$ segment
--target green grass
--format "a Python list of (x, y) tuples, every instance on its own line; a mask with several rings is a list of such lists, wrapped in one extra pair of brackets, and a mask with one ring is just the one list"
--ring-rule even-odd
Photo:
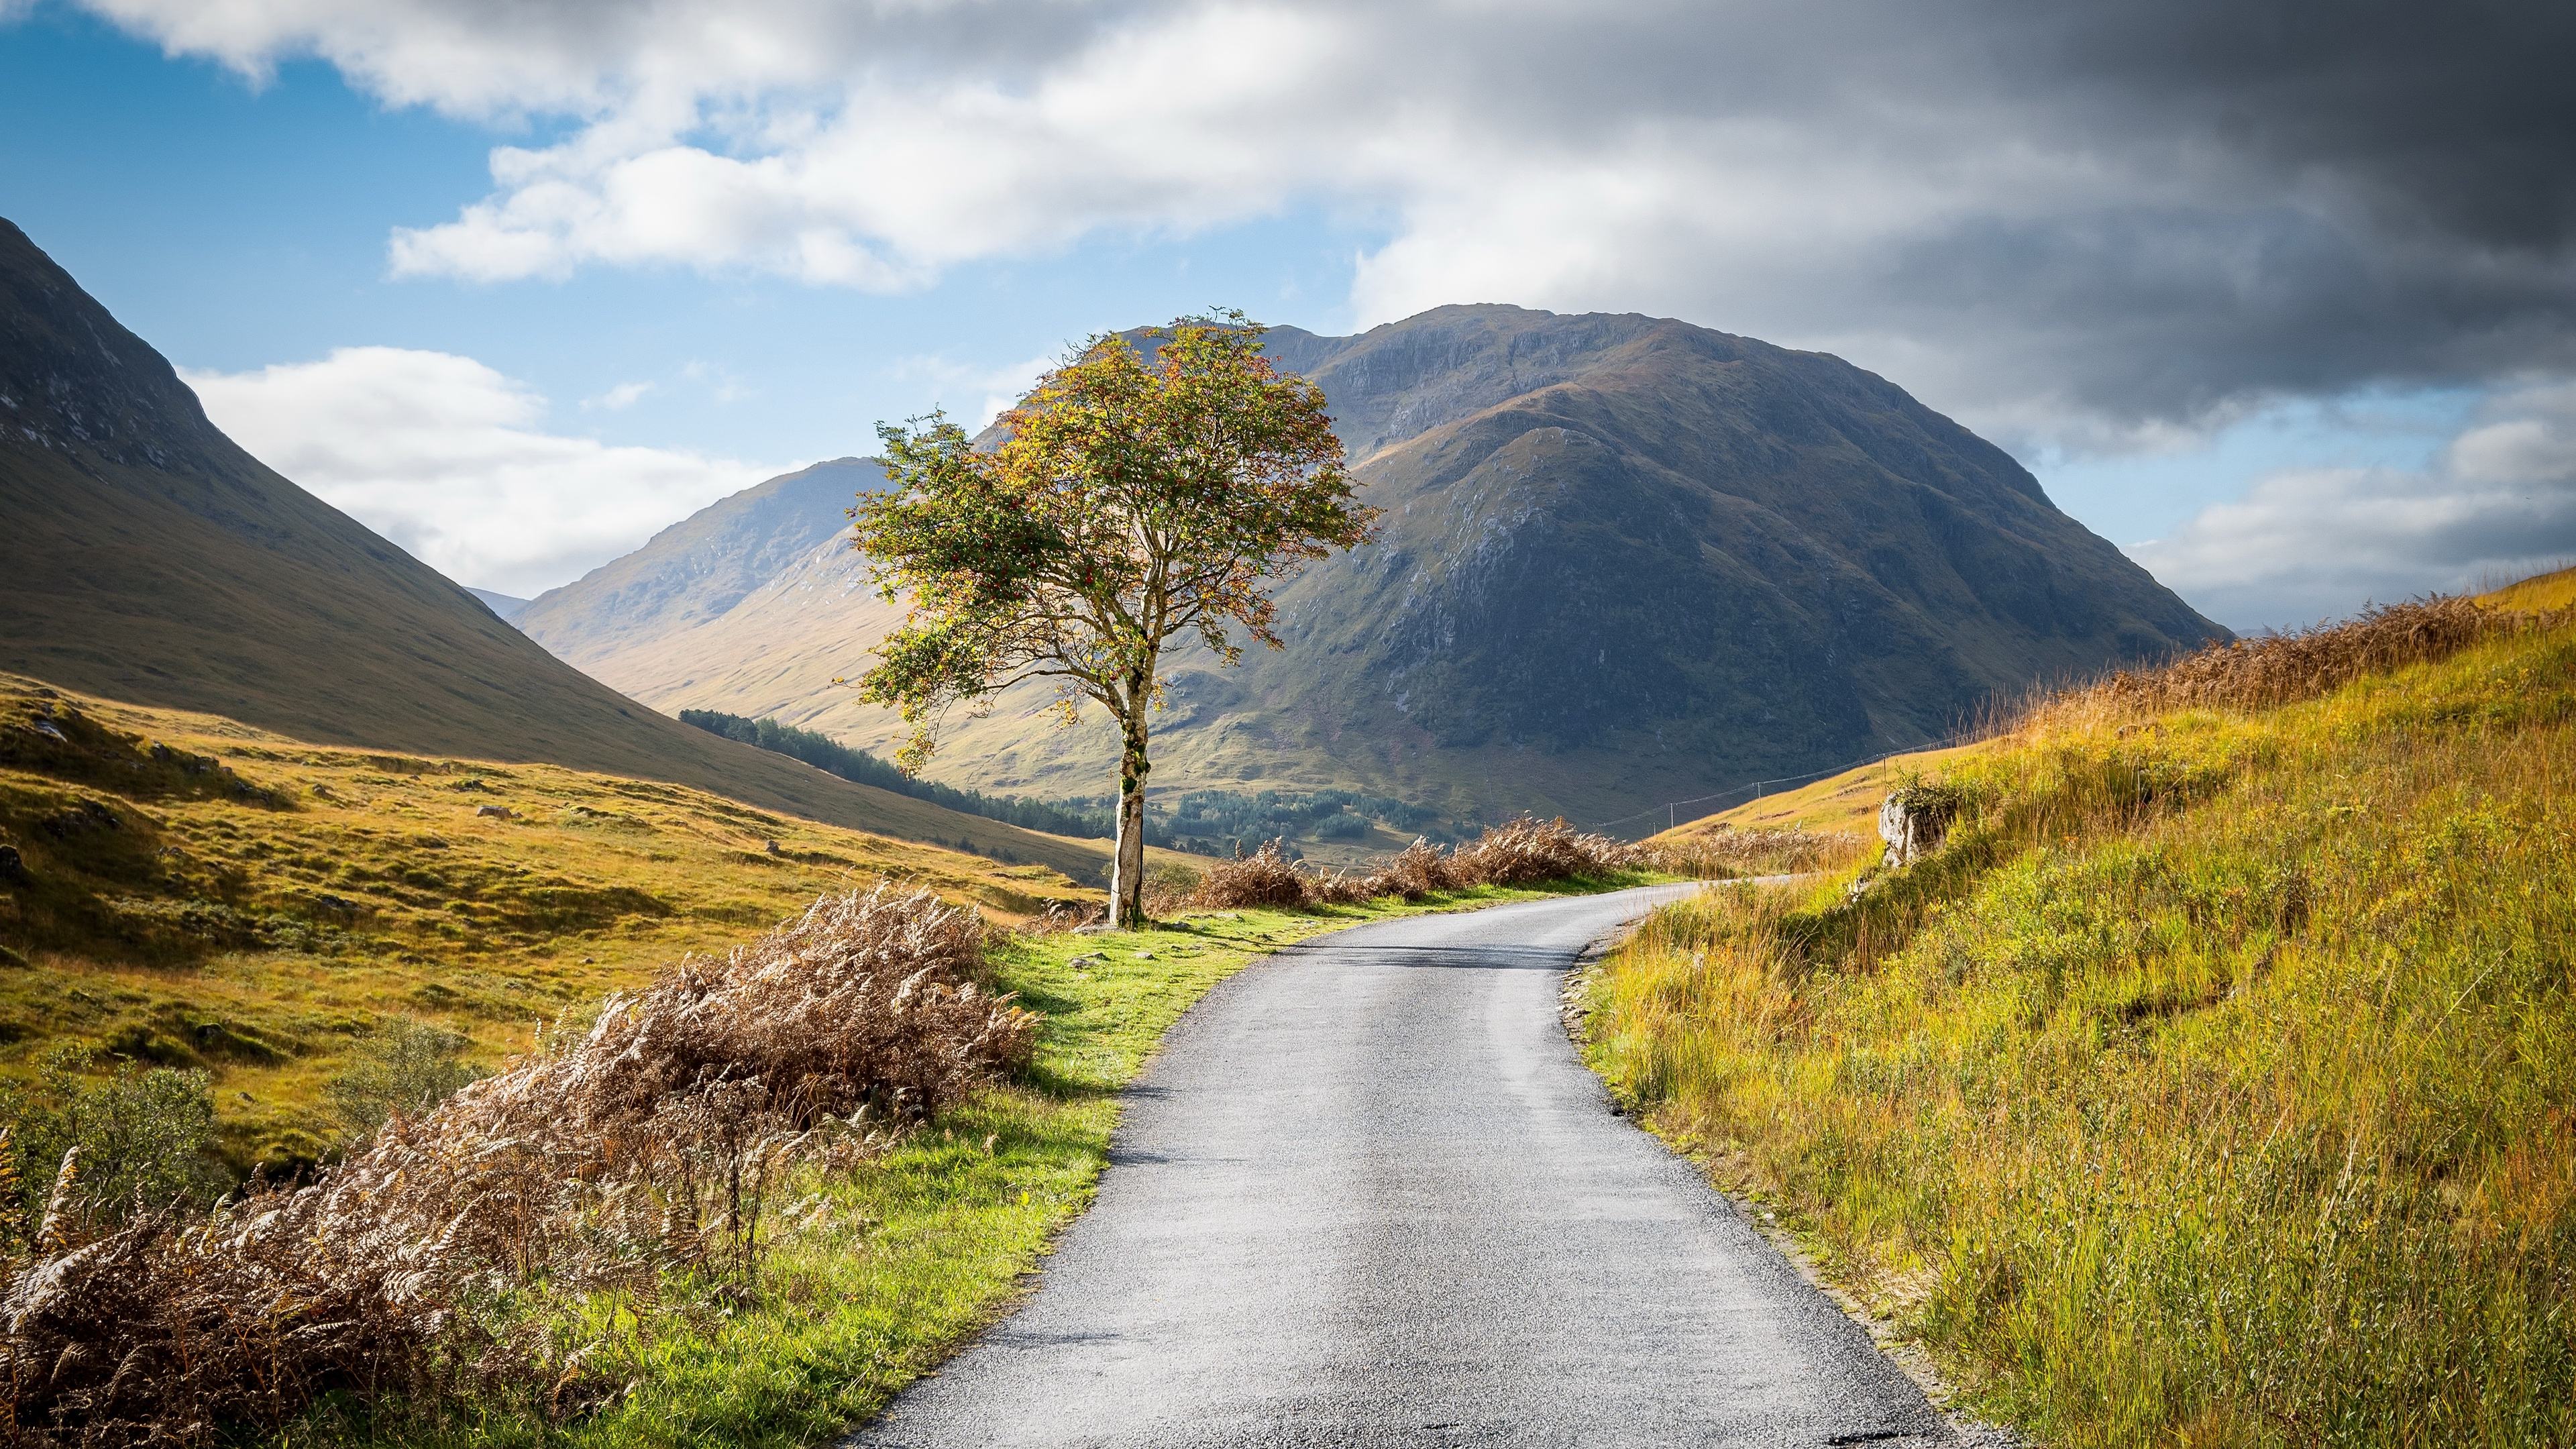
[(1007, 939), (992, 952), (997, 983), (1044, 1016), (1036, 1059), (1026, 1077), (947, 1114), (877, 1163), (830, 1181), (804, 1184), (811, 1197), (783, 1216), (813, 1219), (780, 1239), (751, 1302), (718, 1313), (680, 1284), (645, 1314), (643, 1335), (625, 1300), (561, 1300), (546, 1307), (571, 1337), (605, 1334), (606, 1378), (637, 1383), (634, 1392), (563, 1423), (509, 1402), (467, 1406), (426, 1421), (397, 1414), (372, 1422), (343, 1408), (317, 1414), (281, 1444), (366, 1442), (412, 1447), (551, 1443), (614, 1449), (688, 1445), (785, 1446), (825, 1442), (876, 1412), (903, 1385), (935, 1365), (1011, 1304), (1057, 1233), (1087, 1206), (1104, 1166), (1122, 1089), (1144, 1066), (1161, 1034), (1207, 990), (1260, 956), (1296, 940), (1367, 921), (1540, 897), (1586, 886), (1550, 890), (1478, 888), (1412, 906), (1393, 900), (1313, 912), (1201, 912), (1145, 932)]
[(2275, 710), (2067, 721), (1944, 762), (1972, 804), (1941, 853), (1847, 901), (1844, 878), (1767, 895), (1739, 891), (1663, 912), (1594, 979), (1593, 1058), (1620, 1093), (1729, 1187), (1769, 1203), (1798, 1228), (1829, 1273), (1921, 1340), (1976, 1407), (2055, 1444), (2527, 1445), (2576, 1442), (2576, 1104), (2576, 630), (2560, 625)]

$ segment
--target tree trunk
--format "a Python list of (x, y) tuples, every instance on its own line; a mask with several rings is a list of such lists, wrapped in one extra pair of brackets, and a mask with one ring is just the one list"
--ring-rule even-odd
[(1147, 728), (1142, 716), (1144, 706), (1140, 697), (1135, 718), (1122, 721), (1124, 744), (1121, 762), (1115, 850), (1112, 869), (1109, 925), (1128, 930), (1146, 924), (1143, 906), (1144, 872), (1145, 784), (1150, 768), (1147, 752)]

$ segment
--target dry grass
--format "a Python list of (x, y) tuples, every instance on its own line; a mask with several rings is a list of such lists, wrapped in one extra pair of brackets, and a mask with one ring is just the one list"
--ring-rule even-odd
[(1562, 881), (1607, 879), (1646, 867), (1648, 858), (1635, 846), (1604, 836), (1579, 832), (1560, 819), (1544, 822), (1525, 816), (1486, 829), (1479, 838), (1444, 853), (1422, 839), (1364, 873), (1321, 873), (1288, 859), (1278, 841), (1265, 842), (1256, 852), (1206, 866), (1190, 903), (1209, 908), (1307, 908), (1352, 904), (1391, 896), (1417, 902), (1439, 894), (1485, 886), (1510, 887)]
[[(17, 1429), (35, 1443), (195, 1444), (238, 1429), (276, 1429), (323, 1392), (417, 1391), (469, 1379), (515, 1384), (559, 1407), (594, 1395), (580, 1369), (585, 1350), (507, 1332), (479, 1307), (509, 1285), (629, 1282), (684, 1268), (755, 1281), (771, 1198), (795, 1165), (821, 1152), (866, 1153), (1030, 1056), (1035, 1019), (978, 988), (983, 929), (971, 911), (883, 889), (834, 897), (721, 961), (687, 959), (638, 992), (611, 996), (591, 1022), (415, 1118), (395, 1117), (360, 1151), (304, 1187), (254, 1188), (200, 1221), (153, 1213), (87, 1244), (40, 1229), (35, 1254), (13, 1272), (1, 1345)], [(77, 1163), (66, 1166), (57, 1199), (77, 1193)]]
[(1946, 764), (1964, 810), (1942, 849), (1852, 895), (1845, 876), (1795, 890), (1723, 892), (1657, 916), (1595, 983), (1594, 1059), (1660, 1129), (1700, 1151), (1723, 1182), (1776, 1204), (1841, 1279), (1924, 1340), (1981, 1407), (2063, 1445), (2519, 1445), (2576, 1442), (2576, 1064), (2566, 945), (2576, 938), (2576, 629), (2564, 616), (2478, 621), (2456, 601), (2430, 601), (2269, 645), (2223, 650), (2032, 710), (2020, 732)]
[(2109, 719), (2132, 719), (2189, 709), (2259, 710), (2316, 698), (2366, 676), (2439, 661), (2487, 640), (2563, 623), (2561, 615), (2498, 611), (2463, 596), (2442, 596), (2371, 608), (2351, 620), (2211, 645), (2153, 670), (2118, 672), (2092, 684), (2046, 697), (2003, 729), (2009, 734)]
[(1265, 841), (1254, 853), (1216, 861), (1204, 868), (1190, 903), (1215, 909), (1278, 908), (1302, 908), (1312, 902), (1320, 877), (1302, 869), (1286, 856), (1279, 841)]
[(1874, 853), (1878, 842), (1857, 832), (1821, 831), (1792, 827), (1721, 828), (1688, 834), (1677, 832), (1654, 838), (1643, 846), (1645, 857), (1656, 869), (1690, 878), (1715, 880), (1845, 869)]

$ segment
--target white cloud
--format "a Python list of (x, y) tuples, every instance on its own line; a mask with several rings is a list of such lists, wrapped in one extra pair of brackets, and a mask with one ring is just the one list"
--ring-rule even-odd
[(2496, 399), (2424, 469), (2335, 469), (2284, 472), (2262, 480), (2241, 500), (2207, 508), (2169, 539), (2132, 546), (2127, 552), (2202, 610), (2238, 628), (2295, 625), (2349, 612), (2359, 601), (2393, 602), (2420, 593), (2482, 588), (2576, 560), (2576, 379), (2529, 383)]
[[(891, 371), (897, 378), (928, 378), (940, 391), (934, 402), (972, 432), (982, 429), (1004, 410), (1016, 404), (1058, 360), (1045, 355), (995, 367), (978, 367), (933, 354), (902, 359)], [(967, 397), (980, 394), (980, 400), (970, 411), (965, 405)]]
[(781, 470), (674, 449), (622, 446), (542, 431), (545, 400), (477, 360), (445, 353), (382, 347), (339, 348), (321, 361), (278, 365), (243, 373), (181, 371), (215, 423), (264, 462), (459, 582), (530, 597), (635, 547), (670, 521)]
[(656, 389), (657, 385), (650, 381), (629, 381), (614, 386), (593, 398), (585, 399), (582, 405), (585, 410), (594, 409), (613, 411), (625, 410)]

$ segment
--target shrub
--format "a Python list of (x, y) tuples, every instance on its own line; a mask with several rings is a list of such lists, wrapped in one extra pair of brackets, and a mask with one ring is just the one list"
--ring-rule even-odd
[(418, 1115), (483, 1074), (461, 1059), (466, 1037), (407, 1017), (388, 1021), (354, 1053), (351, 1065), (325, 1087), (325, 1099), (356, 1140), (366, 1140), (394, 1114)]
[(688, 1267), (749, 1279), (756, 1272), (765, 1204), (789, 1168), (817, 1154), (874, 1150), (891, 1138), (852, 1125), (871, 1119), (901, 1129), (1029, 1058), (1035, 1018), (976, 986), (983, 931), (973, 912), (882, 888), (831, 898), (721, 961), (690, 957), (640, 991), (612, 996), (583, 1029), (552, 1032), (533, 1054), (415, 1117), (394, 1115), (363, 1148), (306, 1187), (260, 1188), (192, 1223), (171, 1212), (148, 1215), (84, 1244), (42, 1244), (12, 1277), (0, 1358), (21, 1436), (64, 1444), (191, 1443), (281, 1424), (323, 1392), (430, 1391), (464, 1375), (567, 1388), (579, 1362), (499, 1331), (476, 1312), (496, 1288), (539, 1281), (565, 1288)]
[[(106, 1080), (89, 1080), (81, 1073), (93, 1054), (85, 1047), (62, 1046), (46, 1055), (35, 1086), (0, 1091), (0, 1127), (6, 1128), (6, 1170), (18, 1185), (12, 1213), (17, 1241), (29, 1241), (49, 1211), (66, 1234), (101, 1231), (134, 1215), (180, 1204), (203, 1205), (220, 1195), (230, 1180), (212, 1156), (214, 1110), (207, 1076), (200, 1071), (122, 1065)], [(67, 1157), (75, 1162), (68, 1176), (62, 1169)]]

